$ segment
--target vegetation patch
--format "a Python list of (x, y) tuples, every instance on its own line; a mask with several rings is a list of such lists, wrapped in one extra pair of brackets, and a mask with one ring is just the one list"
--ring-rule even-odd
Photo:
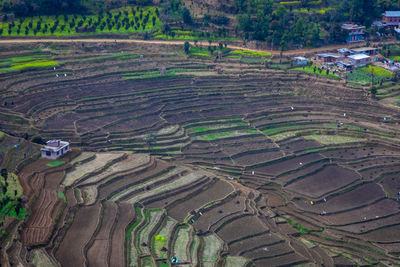
[(302, 71), (320, 76), (322, 76), (336, 79), (340, 79), (341, 78), (337, 75), (330, 72), (330, 70), (324, 70), (314, 65), (310, 65), (312, 66), (308, 66), (293, 68), (292, 70)]
[(52, 167), (56, 167), (64, 164), (65, 162), (60, 160), (56, 160), (54, 161), (53, 161), (46, 163), (46, 166)]
[(366, 140), (367, 139), (353, 137), (337, 135), (311, 135), (307, 136), (304, 136), (305, 139), (310, 140), (314, 140), (324, 145), (337, 144), (349, 143), (360, 142), (365, 142)]
[(251, 51), (247, 50), (234, 50), (230, 52), (230, 55), (236, 56), (234, 55), (243, 56), (249, 56), (266, 57), (270, 57), (271, 55), (270, 53), (260, 52)]
[(149, 6), (145, 7), (125, 7), (105, 12), (101, 12), (95, 15), (79, 15), (75, 14), (71, 15), (43, 16), (23, 17), (11, 22), (0, 22), (0, 36), (63, 36), (106, 33), (115, 33), (122, 34), (146, 32), (150, 32), (156, 30), (161, 29), (162, 24), (158, 17), (160, 10), (156, 7)]
[(58, 191), (57, 194), (58, 198), (63, 199), (64, 203), (67, 203), (67, 201), (66, 197), (64, 193), (60, 191)]
[(7, 72), (21, 70), (31, 68), (48, 68), (53, 67), (58, 65), (59, 64), (50, 57), (51, 56), (45, 55), (30, 55), (32, 56), (13, 57), (4, 59), (0, 61), (0, 72)]

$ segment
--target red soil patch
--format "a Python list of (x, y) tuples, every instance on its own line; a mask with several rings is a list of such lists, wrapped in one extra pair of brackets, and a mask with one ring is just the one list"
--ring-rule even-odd
[(374, 183), (368, 183), (354, 189), (350, 191), (331, 198), (327, 198), (327, 202), (322, 202), (317, 204), (311, 205), (309, 201), (299, 200), (301, 201), (294, 201), (297, 206), (302, 210), (308, 211), (312, 211), (318, 213), (324, 210), (328, 213), (332, 213), (354, 209), (372, 202), (385, 198), (385, 194), (380, 186)]
[(112, 227), (116, 220), (117, 212), (117, 205), (113, 202), (103, 202), (103, 214), (102, 218), (101, 227), (97, 234), (94, 238), (94, 242), (92, 246), (88, 250), (87, 254), (87, 258), (89, 266), (107, 266), (108, 258), (110, 238), (110, 232)]
[(339, 189), (355, 181), (361, 177), (355, 172), (351, 170), (343, 168), (339, 166), (328, 166), (324, 168), (324, 169), (317, 173), (295, 182), (286, 187), (288, 189), (297, 193), (311, 197), (316, 198), (328, 193)]
[(55, 255), (61, 265), (66, 266), (84, 266), (86, 260), (84, 256), (84, 247), (88, 242), (94, 233), (97, 225), (100, 218), (100, 205), (98, 204), (96, 205), (83, 207), (79, 209), (70, 228), (68, 230), (57, 251)]
[(133, 205), (125, 203), (118, 203), (118, 219), (115, 225), (115, 228), (112, 234), (111, 241), (110, 239), (111, 245), (110, 266), (125, 266), (125, 255), (124, 253), (125, 249), (125, 245), (126, 229), (128, 225), (133, 219), (135, 214)]
[(167, 208), (168, 215), (175, 219), (179, 221), (183, 221), (188, 215), (191, 211), (197, 209), (210, 202), (226, 197), (229, 193), (233, 192), (233, 187), (224, 181), (223, 180), (219, 180), (209, 188), (185, 201), (184, 201), (169, 208)]
[(229, 242), (248, 236), (267, 231), (268, 227), (261, 222), (257, 217), (251, 216), (245, 216), (236, 219), (227, 223), (221, 228), (217, 231), (217, 235), (221, 237), (224, 241)]

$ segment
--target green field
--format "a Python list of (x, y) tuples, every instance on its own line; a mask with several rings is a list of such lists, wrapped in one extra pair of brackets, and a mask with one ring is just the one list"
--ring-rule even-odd
[(366, 139), (353, 137), (337, 135), (310, 135), (308, 136), (304, 136), (305, 139), (310, 140), (314, 140), (320, 143), (325, 145), (336, 144), (351, 143), (358, 142), (362, 142), (366, 141)]
[(53, 67), (58, 65), (59, 64), (48, 55), (39, 54), (37, 55), (23, 56), (17, 57), (5, 58), (0, 60), (0, 72), (7, 72), (26, 69), (31, 68), (48, 68)]
[(322, 76), (336, 79), (340, 79), (340, 77), (336, 75), (331, 73), (326, 73), (328, 72), (317, 67), (318, 66), (310, 65), (312, 66), (308, 66), (293, 68), (292, 70), (302, 71), (320, 76)]
[(20, 18), (12, 22), (0, 22), (0, 36), (64, 36), (88, 34), (111, 33), (120, 33), (124, 34), (145, 32), (149, 32), (161, 29), (162, 24), (158, 17), (159, 9), (151, 5), (146, 7), (126, 7), (112, 10), (106, 13), (100, 13), (96, 15), (69, 15), (47, 16), (39, 16)]
[(57, 160), (53, 161), (46, 163), (46, 166), (52, 167), (56, 167), (61, 165), (65, 163), (65, 162), (60, 160)]
[(372, 79), (372, 70), (374, 70), (374, 82), (377, 83), (382, 79), (392, 78), (392, 73), (389, 71), (380, 67), (376, 66), (367, 66), (359, 69), (354, 70), (352, 73), (348, 73), (347, 76), (348, 80), (352, 82), (361, 83), (370, 83)]
[(248, 56), (266, 57), (270, 57), (271, 55), (270, 53), (260, 52), (251, 51), (245, 50), (234, 50), (230, 52), (230, 55)]

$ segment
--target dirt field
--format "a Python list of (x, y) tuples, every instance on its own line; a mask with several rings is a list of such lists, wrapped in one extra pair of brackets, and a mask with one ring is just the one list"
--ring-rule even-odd
[[(29, 212), (25, 220), (16, 219), (16, 210), (4, 211), (10, 215), (1, 227), (8, 234), (0, 236), (1, 259), (12, 262), (14, 266), (28, 266), (33, 262), (69, 266), (103, 266), (172, 265), (171, 257), (177, 255), (182, 266), (223, 266), (229, 264), (256, 266), (293, 266), (300, 264), (315, 266), (342, 264), (376, 265), (385, 264), (395, 266), (400, 252), (397, 230), (400, 186), (398, 182), (400, 150), (400, 114), (398, 108), (386, 106), (371, 96), (369, 85), (354, 87), (342, 79), (334, 79), (292, 70), (288, 57), (282, 57), (282, 63), (265, 68), (258, 56), (231, 57), (229, 53), (215, 59), (216, 53), (205, 56), (186, 56), (181, 41), (98, 40), (88, 39), (83, 41), (41, 40), (0, 41), (0, 55), (7, 61), (35, 58), (43, 55), (57, 61), (56, 68), (32, 68), (0, 73), (0, 130), (11, 135), (0, 140), (0, 163), (18, 175), (23, 191), (23, 208)], [(33, 136), (70, 141), (73, 150), (61, 159), (65, 163), (56, 167), (47, 166), (50, 160), (31, 158), (40, 148), (29, 143)], [(316, 52), (306, 50), (295, 53)]]

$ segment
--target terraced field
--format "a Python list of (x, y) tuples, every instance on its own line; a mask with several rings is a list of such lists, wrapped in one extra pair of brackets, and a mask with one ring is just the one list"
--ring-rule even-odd
[[(56, 69), (34, 69), (0, 74), (1, 105), (0, 114), (7, 121), (1, 122), (0, 130), (17, 135), (39, 135), (46, 139), (60, 138), (71, 141), (74, 152), (67, 155), (62, 166), (54, 167), (46, 166), (47, 160), (38, 160), (22, 168), (19, 175), (32, 214), (14, 240), (9, 240), (6, 252), (13, 265), (33, 263), (58, 263), (64, 266), (289, 266), (308, 264), (331, 266), (337, 264), (353, 265), (400, 264), (399, 213), (400, 170), (399, 111), (396, 107), (383, 104), (369, 95), (369, 88), (357, 89), (347, 86), (344, 81), (289, 70), (269, 69), (258, 63), (245, 63), (239, 58), (225, 57), (221, 59), (186, 57), (182, 47), (129, 44), (78, 44), (73, 45), (45, 44), (36, 46), (59, 63)], [(3, 46), (0, 52), (5, 58), (37, 53), (22, 46), (13, 50)], [(159, 68), (166, 66), (166, 74), (161, 74)], [(59, 197), (58, 191), (65, 195), (65, 201)]]

